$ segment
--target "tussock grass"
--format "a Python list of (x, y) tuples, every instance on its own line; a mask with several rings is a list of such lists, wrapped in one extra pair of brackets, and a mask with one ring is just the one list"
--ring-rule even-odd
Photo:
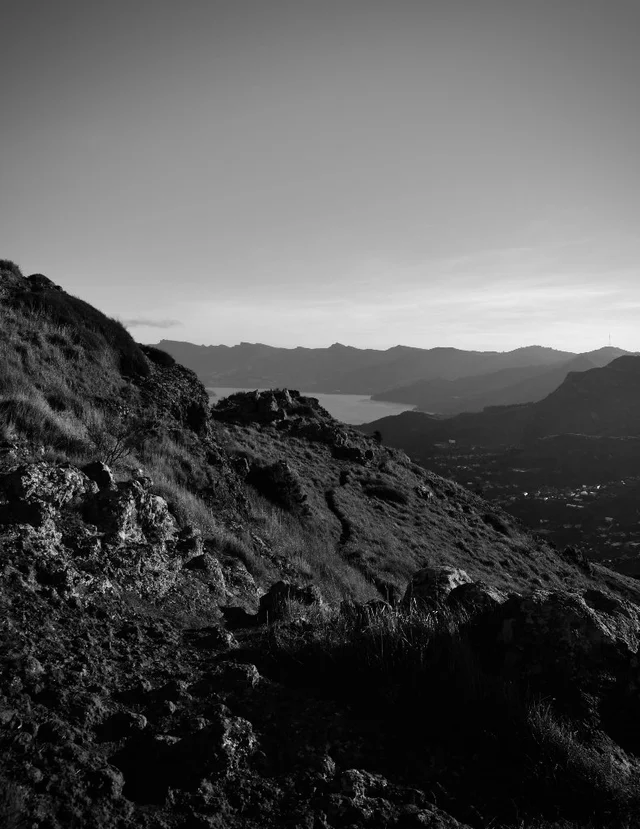
[(0, 825), (5, 829), (19, 829), (26, 827), (24, 793), (18, 786), (8, 781), (0, 780)]
[(363, 602), (378, 596), (376, 589), (365, 577), (342, 556), (337, 547), (335, 538), (327, 524), (312, 517), (302, 517), (281, 509), (256, 492), (249, 492), (249, 498), (251, 523), (276, 557), (284, 560), (297, 572), (299, 579), (317, 585), (327, 600), (336, 601), (347, 599)]
[(551, 829), (551, 826), (631, 829), (640, 805), (637, 781), (622, 761), (614, 761), (605, 735), (563, 719), (549, 699), (541, 699), (525, 686), (490, 671), (468, 636), (469, 622), (463, 614), (430, 612), (383, 607), (310, 615), (300, 614), (303, 621), (283, 622), (270, 626), (249, 656), (267, 676), (290, 685), (310, 689), (357, 711), (359, 716), (376, 723), (371, 728), (385, 747), (378, 771), (396, 780), (432, 793), (437, 803), (458, 818), (474, 826), (506, 829)]

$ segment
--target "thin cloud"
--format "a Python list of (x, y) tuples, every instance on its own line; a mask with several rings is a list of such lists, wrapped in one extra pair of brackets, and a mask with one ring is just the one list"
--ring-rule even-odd
[(159, 319), (141, 318), (136, 318), (126, 319), (122, 321), (127, 328), (148, 327), (153, 328), (166, 329), (182, 325), (182, 321), (171, 319)]

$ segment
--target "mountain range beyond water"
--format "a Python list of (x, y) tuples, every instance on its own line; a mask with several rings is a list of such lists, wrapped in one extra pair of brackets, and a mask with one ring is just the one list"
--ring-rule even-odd
[(154, 346), (170, 354), (182, 364), (194, 370), (205, 385), (211, 387), (275, 388), (280, 387), (303, 388), (311, 392), (371, 395), (376, 400), (407, 404), (429, 412), (447, 414), (480, 410), (486, 406), (529, 402), (541, 399), (555, 389), (569, 373), (602, 366), (629, 352), (611, 346), (578, 355), (534, 345), (507, 352), (483, 352), (444, 348), (422, 349), (399, 346), (383, 351), (356, 348), (335, 344), (328, 348), (311, 349), (305, 348), (285, 349), (259, 344), (242, 343), (236, 346), (198, 346), (190, 343), (162, 340)]

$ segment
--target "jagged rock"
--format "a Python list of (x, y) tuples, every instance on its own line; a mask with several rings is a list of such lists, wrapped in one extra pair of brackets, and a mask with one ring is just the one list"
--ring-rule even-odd
[(95, 461), (88, 464), (82, 468), (83, 473), (91, 480), (96, 483), (100, 491), (109, 490), (116, 488), (116, 484), (115, 479), (109, 467), (104, 463), (100, 461)]
[(147, 728), (148, 722), (147, 718), (143, 715), (132, 711), (118, 711), (109, 717), (98, 730), (101, 739), (108, 741), (117, 740), (137, 734)]
[(286, 616), (289, 605), (294, 602), (306, 606), (317, 605), (322, 607), (323, 601), (322, 596), (318, 588), (314, 585), (307, 585), (302, 588), (284, 581), (279, 581), (272, 586), (265, 595), (260, 598), (258, 616), (258, 621), (271, 623), (280, 620)]
[(432, 489), (425, 485), (418, 485), (415, 489), (417, 495), (424, 500), (431, 500), (434, 496)]
[(15, 500), (4, 504), (0, 505), (0, 524), (8, 524), (29, 525), (34, 528), (44, 530), (55, 527), (53, 520), (57, 514), (56, 509), (50, 504), (40, 501)]
[(181, 528), (176, 541), (175, 550), (178, 555), (187, 563), (194, 559), (203, 556), (203, 545), (202, 534), (198, 528), (188, 525)]
[(253, 577), (243, 562), (236, 558), (226, 557), (220, 563), (227, 602), (230, 611), (232, 605), (248, 614), (257, 613), (259, 598), (259, 590)]
[(262, 679), (255, 665), (251, 664), (226, 662), (218, 665), (210, 672), (208, 679), (214, 689), (225, 692), (234, 691), (245, 691), (253, 689)]
[(640, 608), (621, 599), (614, 598), (598, 590), (587, 590), (585, 594), (541, 591), (526, 596), (514, 595), (496, 609), (489, 621), (489, 627), (501, 649), (504, 668), (507, 672), (530, 677), (561, 680), (562, 684), (585, 688), (590, 686), (600, 672), (626, 674), (637, 653), (640, 640)]
[(230, 422), (243, 423), (259, 423), (268, 424), (285, 421), (291, 418), (314, 418), (318, 417), (331, 419), (329, 414), (320, 406), (315, 398), (304, 397), (297, 391), (285, 389), (276, 389), (263, 391), (240, 392), (225, 398), (212, 408), (211, 414), (214, 419)]
[(187, 783), (228, 774), (243, 765), (256, 751), (258, 742), (250, 722), (240, 717), (232, 716), (227, 706), (219, 705), (209, 711), (209, 724), (184, 738), (173, 747), (168, 756), (168, 763), (174, 764), (177, 777)]
[(46, 461), (22, 465), (1, 479), (0, 487), (5, 496), (10, 502), (23, 501), (30, 503), (42, 502), (59, 508), (74, 500), (87, 495), (95, 494), (98, 490), (97, 485), (82, 472), (69, 465), (57, 466)]
[(422, 827), (430, 829), (468, 829), (465, 824), (460, 823), (452, 817), (427, 801), (421, 792), (392, 784), (384, 776), (359, 769), (347, 769), (334, 781), (333, 788), (336, 794), (330, 796), (328, 803), (328, 813), (333, 822), (329, 825), (351, 826), (355, 827), (366, 826), (382, 827), (393, 826), (415, 829)]
[[(221, 603), (226, 602), (230, 597), (227, 589), (227, 585), (222, 567), (220, 561), (214, 556), (206, 552), (188, 559), (184, 565), (185, 569), (195, 575), (198, 579), (206, 584), (210, 593)], [(249, 589), (249, 601), (255, 601), (255, 583)]]
[(164, 499), (151, 493), (138, 481), (129, 481), (118, 484), (117, 489), (100, 492), (98, 496), (87, 508), (87, 517), (95, 523), (101, 531), (121, 543), (141, 542), (147, 540), (161, 542), (173, 539), (177, 532), (177, 525)]
[(197, 642), (199, 647), (205, 648), (221, 652), (228, 652), (239, 647), (238, 642), (233, 634), (220, 626), (210, 626), (193, 632), (197, 634)]
[(402, 600), (403, 606), (411, 606), (414, 602), (416, 606), (428, 609), (435, 609), (441, 606), (455, 587), (471, 582), (470, 578), (464, 570), (450, 567), (425, 567), (415, 573), (409, 582)]

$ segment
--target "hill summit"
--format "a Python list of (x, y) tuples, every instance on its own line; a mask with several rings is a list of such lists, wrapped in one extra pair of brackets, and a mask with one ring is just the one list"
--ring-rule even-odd
[(122, 326), (39, 275), (24, 277), (14, 262), (0, 260), (0, 553), (3, 565), (0, 586), (0, 823), (4, 826), (199, 829), (389, 827), (489, 828), (624, 826), (637, 814), (640, 743), (636, 656), (640, 634), (640, 589), (637, 582), (586, 561), (570, 549), (561, 553), (528, 534), (509, 516), (463, 488), (412, 463), (406, 455), (334, 420), (314, 399), (287, 388), (237, 394), (212, 406), (197, 376), (160, 350), (136, 344)]

